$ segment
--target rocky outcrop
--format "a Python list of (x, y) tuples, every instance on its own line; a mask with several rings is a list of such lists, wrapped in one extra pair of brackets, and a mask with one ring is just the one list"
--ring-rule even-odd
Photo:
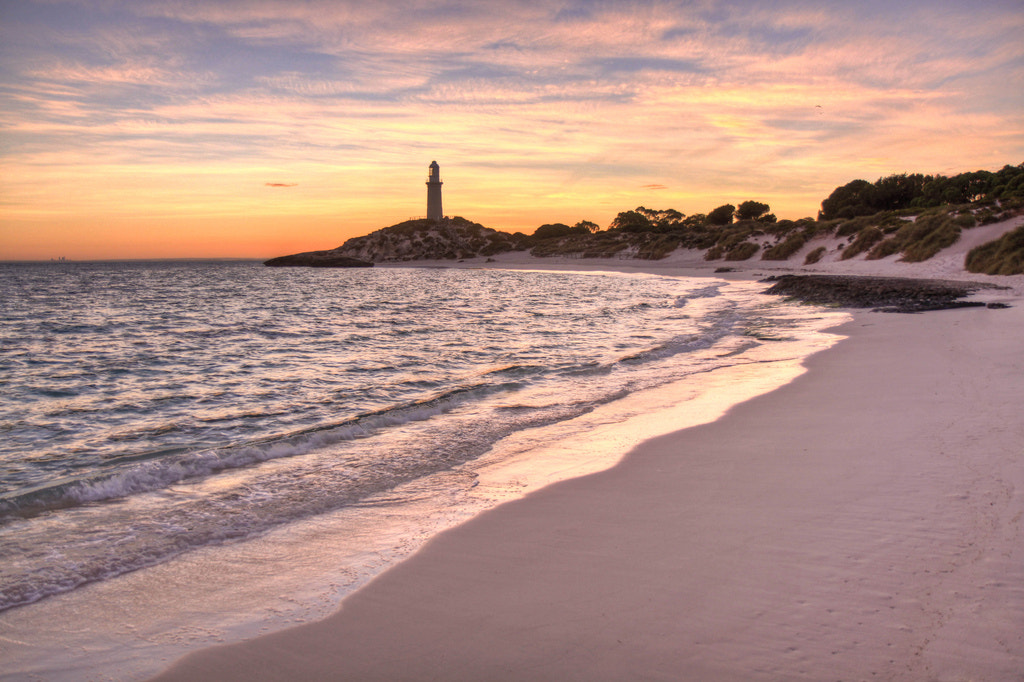
[(343, 255), (336, 250), (317, 251), (301, 253), (274, 258), (264, 262), (264, 266), (275, 267), (311, 267), (334, 268), (373, 267), (374, 263)]
[(460, 217), (454, 217), (441, 220), (415, 219), (375, 231), (367, 235), (350, 239), (334, 251), (350, 257), (378, 263), (423, 260), (452, 260), (492, 255), (527, 248), (519, 242), (528, 238), (520, 234), (513, 235), (488, 228)]
[(969, 306), (985, 306), (982, 302), (964, 301), (960, 299), (979, 289), (992, 288), (1004, 288), (984, 283), (883, 277), (832, 275), (784, 275), (768, 278), (762, 281), (775, 283), (765, 293), (786, 296), (808, 303), (857, 308), (871, 308), (885, 312), (917, 312)]

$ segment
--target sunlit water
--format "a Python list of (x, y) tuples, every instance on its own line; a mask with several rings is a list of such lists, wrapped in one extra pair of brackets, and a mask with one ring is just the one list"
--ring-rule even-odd
[[(525, 461), (556, 433), (560, 442), (584, 438), (595, 425), (582, 417), (660, 387), (698, 385), (709, 372), (803, 356), (829, 343), (820, 333), (831, 315), (759, 294), (763, 286), (714, 280), (614, 274), (442, 269), (269, 269), (253, 263), (110, 263), (104, 264), (0, 265), (0, 592), (0, 609), (40, 609), (55, 596), (111, 581), (142, 568), (235, 560), (245, 551), (280, 552), (286, 542), (328, 542), (332, 551), (316, 555), (356, 585), (388, 563), (411, 533), (428, 534), (476, 511), (480, 500), (469, 500), (482, 462), (515, 456)], [(394, 521), (406, 514), (418, 522)]]

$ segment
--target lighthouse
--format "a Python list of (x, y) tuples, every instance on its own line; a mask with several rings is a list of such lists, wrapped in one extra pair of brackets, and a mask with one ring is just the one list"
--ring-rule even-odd
[(429, 166), (428, 179), (426, 183), (428, 189), (427, 198), (427, 218), (431, 220), (440, 220), (445, 216), (442, 207), (442, 196), (441, 191), (442, 183), (440, 179), (439, 166), (436, 161), (432, 161)]

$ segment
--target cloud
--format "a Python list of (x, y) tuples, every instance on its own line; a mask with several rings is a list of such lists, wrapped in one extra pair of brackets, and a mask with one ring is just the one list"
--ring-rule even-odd
[[(947, 172), (1019, 163), (1024, 157), (1024, 18), (1017, 1), (995, 0), (979, 13), (974, 2), (784, 1), (757, 4), (720, 0), (505, 0), (499, 13), (492, 4), (458, 0), (333, 1), (275, 2), (261, 0), (30, 0), (5, 6), (0, 32), (0, 161), (5, 167), (0, 193), (18, 212), (52, 212), (101, 211), (104, 200), (128, 210), (181, 211), (168, 187), (209, 181), (188, 211), (266, 210), (267, 188), (294, 184), (265, 182), (266, 174), (299, 177), (317, 215), (371, 213), (374, 206), (401, 206), (399, 218), (420, 212), (418, 194), (401, 204), (405, 184), (418, 190), (426, 163), (437, 157), (446, 172), (446, 201), (468, 216), (539, 224), (534, 215), (563, 203), (614, 213), (652, 191), (688, 213), (754, 195), (763, 196), (780, 213), (812, 214), (823, 195), (851, 179), (905, 171)], [(126, 192), (90, 195), (97, 186), (131, 188), (131, 206)], [(241, 185), (252, 195), (233, 196)]]
[(298, 185), (298, 183), (292, 183), (270, 182), (266, 182), (265, 186), (278, 188), (293, 187)]

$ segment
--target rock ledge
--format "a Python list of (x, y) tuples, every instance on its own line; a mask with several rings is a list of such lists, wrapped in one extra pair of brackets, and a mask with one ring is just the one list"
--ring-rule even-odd
[(878, 311), (907, 313), (963, 307), (985, 306), (983, 302), (959, 300), (980, 289), (995, 288), (1006, 288), (985, 283), (903, 278), (838, 275), (783, 275), (770, 277), (762, 281), (775, 283), (765, 293), (786, 296), (812, 304), (857, 308), (872, 308)]
[(324, 251), (315, 251), (283, 256), (267, 260), (263, 264), (269, 267), (311, 267), (334, 268), (373, 267), (373, 263), (342, 255), (335, 250), (328, 250)]

